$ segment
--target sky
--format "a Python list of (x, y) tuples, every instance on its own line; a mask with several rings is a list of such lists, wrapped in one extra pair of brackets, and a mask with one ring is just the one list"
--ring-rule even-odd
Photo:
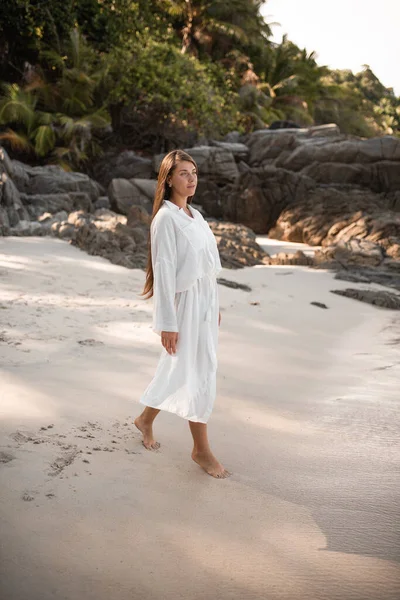
[(396, 95), (400, 95), (400, 0), (268, 0), (260, 11), (267, 23), (278, 22), (281, 26), (273, 26), (273, 41), (280, 42), (284, 33), (288, 33), (288, 38), (301, 48), (306, 48), (308, 52), (315, 51), (317, 55), (317, 63), (335, 69), (350, 69), (354, 72), (359, 72), (364, 64), (368, 64), (372, 70), (385, 86), (394, 88)]

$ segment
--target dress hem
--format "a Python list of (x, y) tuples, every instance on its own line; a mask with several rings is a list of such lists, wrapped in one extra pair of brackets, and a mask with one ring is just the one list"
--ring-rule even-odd
[(191, 417), (186, 416), (177, 412), (176, 411), (165, 408), (159, 408), (158, 406), (154, 406), (151, 404), (147, 403), (142, 400), (139, 400), (139, 403), (145, 406), (146, 406), (174, 414), (186, 420), (193, 422), (198, 422), (206, 424), (208, 421), (211, 415), (207, 418), (207, 420)]

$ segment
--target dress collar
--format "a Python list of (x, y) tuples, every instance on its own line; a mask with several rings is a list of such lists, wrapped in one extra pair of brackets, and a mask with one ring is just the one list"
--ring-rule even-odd
[(164, 201), (168, 207), (179, 212), (179, 211), (188, 218), (192, 220), (195, 219), (195, 213), (193, 208), (188, 203), (189, 210), (193, 216), (194, 217), (191, 217), (180, 207), (171, 201), (167, 199), (164, 199)]

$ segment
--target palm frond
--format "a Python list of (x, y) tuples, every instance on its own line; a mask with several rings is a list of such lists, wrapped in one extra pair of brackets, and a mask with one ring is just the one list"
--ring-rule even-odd
[(0, 139), (8, 143), (13, 150), (21, 152), (30, 152), (34, 151), (34, 148), (30, 142), (28, 137), (15, 131), (11, 129), (6, 129), (8, 130), (0, 134)]
[(34, 112), (36, 104), (36, 99), (32, 94), (24, 92), (17, 84), (7, 84), (2, 86), (4, 91), (3, 96), (0, 100), (0, 123), (4, 124), (13, 123), (22, 123), (29, 129), (32, 125), (34, 118)]
[(56, 139), (54, 131), (52, 127), (48, 125), (40, 125), (36, 130), (34, 135), (35, 143), (35, 151), (37, 155), (41, 157), (47, 154), (54, 148)]

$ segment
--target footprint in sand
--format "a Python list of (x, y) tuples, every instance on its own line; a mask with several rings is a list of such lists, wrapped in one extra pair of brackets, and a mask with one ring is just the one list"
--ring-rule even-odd
[(22, 499), (23, 500), (29, 502), (29, 501), (33, 501), (35, 498), (35, 496), (31, 494), (33, 494), (33, 492), (24, 492), (21, 497)]
[(15, 456), (8, 452), (2, 451), (0, 451), (0, 464), (5, 464), (12, 461), (14, 458), (15, 460)]
[[(124, 452), (128, 454), (141, 454), (141, 452), (130, 448), (130, 443), (135, 443), (138, 434), (129, 421), (130, 417), (125, 420), (115, 421), (110, 428), (105, 430), (97, 421), (88, 421), (82, 425), (62, 433), (53, 432), (55, 425), (52, 423), (41, 426), (36, 434), (30, 432), (16, 431), (11, 437), (18, 447), (28, 443), (33, 444), (50, 444), (58, 449), (56, 456), (45, 471), (52, 478), (56, 477), (69, 479), (65, 472), (81, 455), (82, 462), (89, 465), (93, 460), (88, 460), (85, 455), (93, 453), (93, 459), (98, 452)], [(6, 463), (15, 458), (13, 454), (3, 451), (0, 454), (0, 462)], [(27, 491), (23, 500), (29, 501), (34, 499), (34, 493)], [(80, 442), (70, 443), (72, 437), (85, 439), (84, 445)], [(101, 445), (99, 444), (98, 433), (101, 437)], [(85, 470), (85, 473), (91, 475), (91, 471)], [(53, 497), (50, 493), (47, 497)], [(129, 447), (124, 447), (126, 443)]]
[(78, 339), (78, 344), (80, 344), (82, 346), (90, 346), (94, 347), (96, 346), (100, 346), (104, 345), (104, 343), (100, 341), (90, 338), (89, 339), (79, 340)]
[(77, 456), (81, 451), (76, 447), (71, 451), (67, 451), (64, 455), (57, 458), (53, 461), (50, 466), (50, 470), (48, 474), (53, 477), (61, 475), (65, 468), (69, 466), (73, 463)]

